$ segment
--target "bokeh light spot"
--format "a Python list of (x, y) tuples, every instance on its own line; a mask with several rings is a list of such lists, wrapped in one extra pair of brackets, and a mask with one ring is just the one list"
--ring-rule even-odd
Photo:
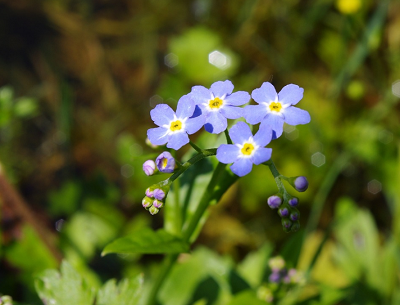
[(231, 63), (230, 57), (223, 53), (217, 50), (215, 50), (210, 53), (209, 54), (209, 63), (223, 70), (224, 70), (230, 67)]
[(375, 194), (379, 193), (382, 189), (382, 184), (378, 180), (374, 179), (369, 182), (368, 183), (368, 190), (371, 194)]
[(315, 152), (311, 157), (311, 162), (314, 166), (319, 167), (323, 165), (324, 165), (326, 160), (325, 155), (320, 152)]
[(299, 136), (299, 132), (297, 128), (294, 126), (285, 124), (283, 128), (284, 130), (285, 136), (288, 140), (292, 141), (296, 140)]
[(172, 68), (178, 65), (179, 63), (179, 58), (176, 54), (172, 53), (168, 53), (164, 58), (164, 64), (170, 68)]
[(132, 176), (134, 172), (134, 168), (130, 164), (126, 164), (121, 167), (121, 175), (125, 177), (126, 178), (128, 178)]
[(164, 101), (162, 97), (158, 95), (153, 95), (149, 100), (150, 106), (154, 108), (157, 105), (163, 103), (163, 101)]
[(59, 232), (61, 232), (63, 226), (65, 221), (64, 219), (59, 219), (59, 220), (55, 222), (55, 229)]
[(395, 81), (392, 85), (392, 94), (397, 97), (400, 97), (400, 80)]

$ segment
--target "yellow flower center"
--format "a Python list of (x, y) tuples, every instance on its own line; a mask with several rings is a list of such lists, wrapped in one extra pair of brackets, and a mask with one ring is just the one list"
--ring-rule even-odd
[(246, 143), (241, 150), (242, 154), (247, 155), (251, 155), (252, 151), (254, 150), (254, 146), (252, 144), (248, 143)]
[(177, 131), (181, 130), (182, 126), (182, 124), (180, 120), (175, 121), (171, 122), (170, 129), (172, 131)]
[(162, 163), (162, 167), (165, 168), (166, 168), (168, 161), (168, 159), (166, 158), (164, 158)]
[(209, 101), (209, 105), (211, 109), (219, 109), (223, 104), (223, 100), (221, 100), (221, 99), (217, 97), (215, 98), (214, 99)]
[(281, 103), (277, 102), (272, 102), (269, 106), (270, 110), (273, 111), (280, 112), (280, 111), (282, 107)]

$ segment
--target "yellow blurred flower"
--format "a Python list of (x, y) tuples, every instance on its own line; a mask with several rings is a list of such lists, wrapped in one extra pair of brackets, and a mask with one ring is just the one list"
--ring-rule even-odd
[(337, 0), (336, 3), (336, 5), (339, 11), (343, 14), (352, 14), (356, 12), (360, 9), (362, 4), (361, 0)]

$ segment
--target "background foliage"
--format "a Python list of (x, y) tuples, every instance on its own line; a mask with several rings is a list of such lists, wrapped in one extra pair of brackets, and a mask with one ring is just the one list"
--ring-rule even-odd
[[(0, 220), (0, 293), (13, 296), (16, 301), (29, 304), (41, 304), (40, 300), (53, 297), (41, 284), (52, 277), (79, 281), (84, 305), (96, 296), (99, 305), (119, 296), (121, 305), (136, 297), (124, 294), (141, 286), (140, 274), (150, 281), (162, 256), (154, 255), (100, 255), (105, 246), (119, 236), (137, 235), (146, 228), (160, 229), (163, 222), (162, 213), (152, 218), (140, 205), (145, 188), (159, 179), (145, 177), (141, 169), (142, 162), (158, 152), (145, 145), (146, 131), (152, 124), (148, 111), (161, 102), (172, 105), (194, 85), (208, 86), (216, 80), (232, 79), (236, 90), (250, 91), (269, 80), (279, 89), (291, 82), (306, 88), (302, 108), (310, 112), (312, 120), (308, 126), (286, 127), (283, 138), (272, 144), (274, 162), (285, 176), (306, 175), (311, 183), (308, 191), (299, 195), (302, 230), (293, 234), (283, 234), (279, 217), (266, 207), (266, 198), (277, 191), (271, 174), (260, 166), (233, 186), (219, 204), (211, 208), (209, 217), (190, 255), (183, 254), (160, 294), (161, 304), (243, 304), (242, 298), (252, 298), (268, 280), (268, 257), (282, 254), (288, 266), (305, 271), (307, 283), (277, 298), (283, 304), (291, 304), (294, 299), (305, 304), (399, 304), (400, 210), (399, 98), (400, 92), (400, 1), (353, 0), (217, 1), (150, 0), (146, 1), (110, 0), (79, 1), (69, 0), (0, 0)], [(10, 202), (7, 180), (24, 199)], [(209, 147), (210, 137), (202, 134), (195, 141)], [(61, 276), (48, 268), (59, 268), (62, 258)], [(117, 285), (110, 278), (125, 279)]]

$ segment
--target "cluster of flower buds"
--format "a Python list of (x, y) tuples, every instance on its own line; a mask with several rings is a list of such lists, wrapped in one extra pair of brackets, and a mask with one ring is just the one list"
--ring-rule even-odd
[[(300, 226), (299, 220), (300, 216), (300, 211), (296, 208), (299, 202), (298, 197), (287, 196), (280, 193), (269, 197), (267, 202), (271, 209), (278, 209), (278, 214), (281, 218), (282, 225), (285, 232), (295, 232), (299, 230)], [(296, 177), (286, 178), (286, 179), (297, 191), (301, 192), (305, 191), (308, 187), (308, 183), (307, 179), (303, 176)]]
[(155, 161), (151, 160), (144, 161), (143, 168), (144, 173), (148, 176), (151, 176), (159, 172), (162, 173), (173, 173), (174, 171), (177, 167), (176, 162), (172, 155), (168, 151), (164, 151), (157, 157)]
[(11, 296), (3, 295), (5, 296), (0, 296), (0, 305), (12, 305), (13, 303), (12, 297)]
[(158, 184), (153, 185), (146, 189), (145, 196), (142, 201), (142, 206), (147, 210), (153, 215), (157, 214), (159, 211), (163, 206), (170, 187), (170, 184), (160, 185), (164, 183), (163, 182)]
[(272, 272), (269, 277), (269, 282), (273, 283), (296, 284), (301, 284), (305, 281), (303, 273), (293, 268), (289, 269), (285, 269), (285, 262), (283, 258), (279, 256), (270, 259), (268, 264)]

